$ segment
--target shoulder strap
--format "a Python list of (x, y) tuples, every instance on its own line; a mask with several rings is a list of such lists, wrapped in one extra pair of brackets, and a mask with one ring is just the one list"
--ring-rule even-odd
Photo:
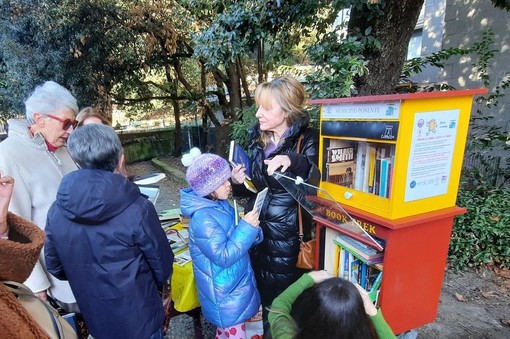
[(300, 154), (301, 150), (301, 145), (303, 137), (303, 133), (301, 133), (298, 139), (297, 149), (297, 153)]
[[(301, 207), (298, 202), (298, 217), (299, 231), (299, 235), (300, 241), (302, 241), (304, 236), (302, 221), (302, 214)], [(303, 133), (301, 133), (298, 139), (297, 149), (297, 153), (300, 154), (301, 149), (301, 145), (303, 137)]]

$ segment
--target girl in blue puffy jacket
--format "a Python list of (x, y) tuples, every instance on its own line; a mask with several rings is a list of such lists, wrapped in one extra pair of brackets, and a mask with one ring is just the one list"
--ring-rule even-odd
[(245, 322), (259, 311), (260, 299), (248, 252), (251, 246), (262, 241), (262, 233), (259, 226), (258, 211), (254, 210), (246, 214), (236, 226), (235, 211), (227, 200), (231, 196), (232, 190), (230, 182), (231, 170), (226, 160), (214, 154), (200, 154), (199, 149), (192, 149), (190, 154), (183, 156), (183, 164), (187, 166), (186, 178), (191, 188), (181, 189), (181, 210), (183, 215), (190, 218), (189, 231), (189, 246), (202, 312), (207, 320), (217, 326), (216, 338), (245, 338)]

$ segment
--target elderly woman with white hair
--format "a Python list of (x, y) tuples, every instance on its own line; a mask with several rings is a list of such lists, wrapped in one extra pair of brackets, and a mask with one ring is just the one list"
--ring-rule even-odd
[[(25, 102), (26, 120), (9, 119), (8, 137), (0, 145), (0, 166), (5, 174), (12, 177), (17, 182), (9, 207), (10, 211), (36, 224), (44, 231), (48, 210), (55, 198), (60, 183), (64, 175), (78, 168), (69, 155), (65, 147), (68, 137), (77, 125), (75, 117), (78, 111), (77, 101), (70, 91), (53, 81), (47, 81), (35, 89)], [(67, 282), (60, 281), (46, 272), (43, 255), (41, 256), (30, 276), (24, 283), (42, 300), (46, 300), (48, 292), (69, 311), (73, 310), (75, 303), (75, 299)]]

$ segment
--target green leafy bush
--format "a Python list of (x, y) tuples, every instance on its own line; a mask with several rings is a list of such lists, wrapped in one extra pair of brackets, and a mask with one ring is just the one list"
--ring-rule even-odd
[(231, 127), (232, 127), (230, 135), (231, 139), (235, 140), (240, 145), (246, 150), (248, 150), (248, 130), (254, 125), (257, 120), (255, 116), (257, 109), (257, 105), (253, 105), (246, 108), (237, 114), (240, 119), (232, 123)]
[(502, 267), (510, 267), (510, 190), (502, 188), (493, 188), (489, 185), (481, 185), (474, 187), (467, 185), (463, 186), (459, 192), (457, 204), (468, 209), (466, 214), (457, 217), (454, 225), (449, 252), (449, 261), (452, 268), (459, 269), (493, 263)]

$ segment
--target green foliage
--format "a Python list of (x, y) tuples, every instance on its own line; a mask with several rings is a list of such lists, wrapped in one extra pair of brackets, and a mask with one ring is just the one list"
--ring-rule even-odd
[(238, 113), (239, 120), (235, 121), (231, 124), (231, 130), (230, 137), (243, 147), (245, 150), (249, 150), (248, 139), (248, 132), (251, 127), (257, 122), (257, 118), (255, 116), (257, 109), (256, 104), (249, 107)]
[(474, 187), (464, 187), (459, 192), (457, 204), (468, 208), (467, 213), (456, 218), (449, 250), (449, 261), (452, 267), (459, 269), (493, 263), (502, 267), (510, 267), (510, 232), (508, 226), (510, 222), (510, 189), (496, 189), (486, 185)]
[(364, 40), (354, 37), (346, 37), (343, 39), (338, 39), (338, 29), (330, 33), (325, 34), (323, 39), (315, 44), (308, 48), (308, 55), (311, 61), (315, 64), (314, 71), (307, 76), (307, 81), (310, 87), (310, 91), (314, 98), (330, 98), (349, 97), (357, 93), (354, 84), (356, 77), (362, 76), (368, 73), (367, 65), (368, 61), (364, 60), (361, 53), (366, 47), (370, 40), (366, 39)]

